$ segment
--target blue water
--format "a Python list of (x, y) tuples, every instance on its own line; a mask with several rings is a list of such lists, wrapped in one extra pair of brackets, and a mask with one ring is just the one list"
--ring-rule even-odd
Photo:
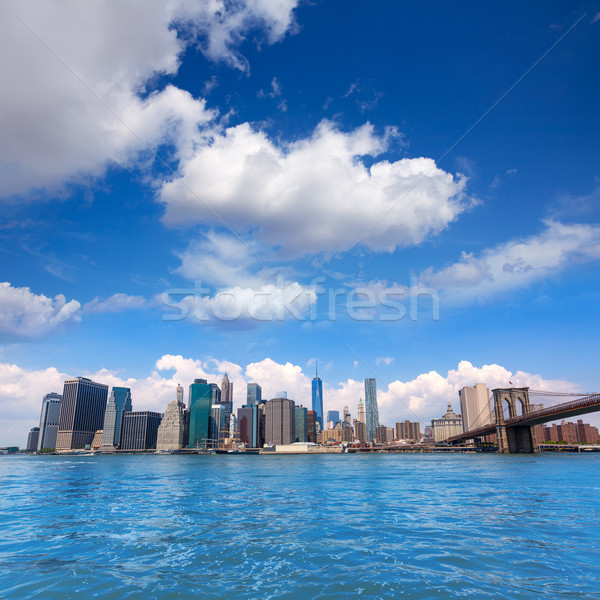
[(395, 598), (410, 599), (599, 599), (600, 593), (599, 511), (600, 507), (599, 455), (524, 456), (472, 455), (378, 455), (280, 456), (184, 456), (0, 457), (0, 598), (53, 600), (73, 598), (132, 599), (228, 598), (279, 599)]

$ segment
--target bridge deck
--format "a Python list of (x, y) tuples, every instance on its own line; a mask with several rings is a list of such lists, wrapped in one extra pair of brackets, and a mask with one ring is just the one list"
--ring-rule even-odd
[[(594, 394), (578, 400), (560, 404), (537, 411), (504, 420), (506, 427), (525, 426), (532, 426), (556, 420), (575, 416), (592, 412), (600, 411), (600, 394)], [(447, 443), (454, 443), (495, 433), (496, 429), (496, 424), (492, 424), (472, 430), (447, 439)]]

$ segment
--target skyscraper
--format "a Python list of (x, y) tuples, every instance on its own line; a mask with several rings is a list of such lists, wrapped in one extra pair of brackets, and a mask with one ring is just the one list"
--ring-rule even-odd
[(316, 412), (310, 409), (307, 413), (307, 440), (313, 443), (317, 443), (316, 420)]
[(262, 389), (260, 385), (256, 383), (247, 383), (247, 400), (246, 405), (259, 404), (262, 402)]
[(340, 418), (339, 411), (335, 410), (329, 410), (326, 414), (326, 424), (333, 423), (332, 428), (340, 421)]
[(186, 420), (185, 407), (183, 403), (183, 388), (178, 384), (175, 399), (168, 404), (166, 411), (160, 424), (157, 433), (157, 442), (156, 446), (157, 450), (178, 450), (182, 448), (186, 445)]
[(376, 381), (374, 378), (365, 378), (364, 382), (365, 390), (365, 409), (366, 429), (367, 441), (372, 441), (376, 439), (376, 431), (379, 424), (379, 419), (377, 398)]
[(182, 384), (178, 384), (176, 390), (176, 401), (183, 407), (185, 407), (184, 400), (184, 390), (183, 386), (180, 385)]
[(82, 449), (91, 444), (97, 430), (102, 429), (108, 394), (108, 386), (94, 382), (87, 378), (79, 377), (74, 379), (66, 380), (64, 384), (57, 437), (56, 450), (63, 450)]
[(365, 407), (361, 397), (358, 404), (357, 419), (359, 422), (366, 423), (365, 411)]
[(40, 451), (45, 448), (54, 449), (56, 446), (56, 441), (59, 421), (62, 396), (56, 393), (50, 393), (45, 395), (43, 399), (39, 426), (40, 430), (37, 450)]
[(122, 421), (120, 445), (122, 450), (147, 450), (156, 448), (158, 431), (162, 417), (161, 413), (146, 411), (125, 411), (122, 416)]
[(221, 402), (221, 391), (217, 384), (213, 383), (209, 384), (209, 385), (211, 389), (211, 403), (214, 404), (220, 404)]
[(104, 419), (103, 433), (102, 438), (102, 446), (119, 448), (120, 440), (122, 414), (127, 411), (132, 411), (132, 401), (130, 388), (118, 387), (113, 387), (107, 403)]
[(490, 400), (490, 391), (484, 383), (478, 383), (474, 386), (465, 386), (459, 392), (460, 407), (463, 424), (463, 430), (466, 431), (487, 425), (492, 423), (492, 412)]
[(316, 414), (316, 421), (319, 425), (321, 430), (324, 429), (323, 416), (323, 401), (322, 380), (318, 376), (318, 371), (316, 367), (315, 376), (312, 380), (312, 409)]
[(348, 406), (345, 406), (343, 410), (343, 421), (351, 425), (352, 423), (350, 411)]
[(228, 418), (226, 414), (225, 406), (222, 404), (215, 404), (211, 407), (209, 431), (210, 446), (217, 449), (223, 439), (226, 427), (228, 424)]
[(209, 420), (211, 409), (211, 399), (213, 392), (213, 388), (207, 383), (205, 379), (195, 379), (189, 388), (189, 435), (188, 448), (204, 448), (207, 442), (209, 434)]
[(295, 406), (295, 429), (294, 442), (308, 442), (308, 412), (306, 408), (302, 406)]
[(26, 450), (29, 452), (33, 452), (37, 451), (40, 431), (40, 427), (32, 427), (28, 435)]
[(295, 432), (295, 405), (294, 401), (286, 398), (275, 398), (266, 402), (266, 423), (265, 442), (280, 445), (290, 444), (294, 442)]
[(230, 418), (233, 413), (233, 383), (229, 381), (227, 373), (224, 374), (221, 385), (221, 403), (224, 408), (224, 414), (225, 424), (223, 432), (228, 434), (230, 429)]

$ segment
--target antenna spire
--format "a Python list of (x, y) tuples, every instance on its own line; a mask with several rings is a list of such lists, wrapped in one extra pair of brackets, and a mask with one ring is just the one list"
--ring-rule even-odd
[(318, 362), (316, 359), (315, 364), (315, 378), (318, 378)]

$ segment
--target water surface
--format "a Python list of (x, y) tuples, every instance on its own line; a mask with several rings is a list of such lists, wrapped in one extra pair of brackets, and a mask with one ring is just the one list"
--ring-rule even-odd
[(0, 457), (0, 598), (52, 600), (78, 598), (161, 600), (186, 598), (295, 599), (381, 598), (424, 599), (597, 599), (600, 594), (599, 511), (600, 507), (599, 455), (374, 455), (268, 456), (198, 456), (168, 455)]

